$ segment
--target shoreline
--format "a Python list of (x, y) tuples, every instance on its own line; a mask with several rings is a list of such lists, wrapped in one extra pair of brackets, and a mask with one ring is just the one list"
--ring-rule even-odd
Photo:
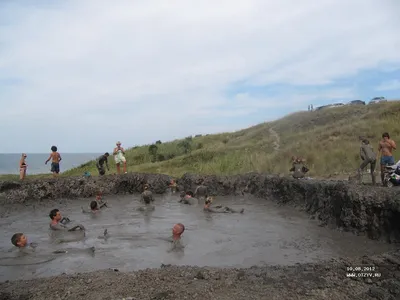
[[(345, 258), (314, 264), (299, 264), (292, 266), (257, 266), (249, 268), (223, 268), (163, 265), (156, 269), (148, 269), (127, 273), (123, 273), (116, 270), (107, 270), (69, 275), (62, 275), (30, 280), (7, 281), (0, 283), (0, 299), (81, 299), (177, 299), (233, 299), (356, 299), (383, 299), (394, 300), (400, 298), (400, 251), (394, 251), (389, 253), (349, 260)], [(362, 278), (357, 272), (346, 272), (347, 267), (357, 267), (362, 265), (372, 267), (374, 271), (364, 271)], [(351, 273), (355, 273), (355, 277), (349, 277)]]

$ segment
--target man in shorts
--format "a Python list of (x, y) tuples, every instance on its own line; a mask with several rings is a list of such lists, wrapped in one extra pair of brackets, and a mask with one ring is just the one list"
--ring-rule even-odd
[(379, 143), (378, 148), (379, 153), (380, 151), (381, 157), (380, 161), (381, 167), (381, 179), (383, 185), (384, 183), (384, 179), (385, 167), (387, 166), (394, 165), (395, 163), (394, 158), (392, 153), (394, 149), (395, 151), (396, 149), (396, 144), (390, 137), (389, 133), (387, 132), (386, 132), (382, 134), (382, 139)]
[(51, 172), (53, 173), (53, 177), (57, 177), (60, 171), (60, 166), (59, 164), (62, 159), (60, 155), (57, 151), (58, 150), (56, 146), (52, 146), (51, 149), (52, 152), (49, 157), (46, 161), (45, 164), (46, 164), (51, 160), (52, 160), (51, 167)]

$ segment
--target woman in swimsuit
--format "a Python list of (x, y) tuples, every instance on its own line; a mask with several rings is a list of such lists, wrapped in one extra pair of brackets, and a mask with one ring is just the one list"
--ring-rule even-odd
[(26, 160), (27, 155), (24, 153), (23, 153), (20, 160), (19, 164), (20, 172), (20, 180), (24, 180), (25, 176), (26, 178), (26, 173), (27, 165), (25, 160)]

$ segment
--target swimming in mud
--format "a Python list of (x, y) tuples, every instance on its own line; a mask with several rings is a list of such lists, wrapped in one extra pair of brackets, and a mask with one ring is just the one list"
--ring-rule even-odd
[(205, 202), (203, 210), (206, 212), (217, 213), (242, 213), (244, 212), (244, 208), (243, 208), (240, 210), (235, 210), (229, 207), (223, 207), (222, 205), (218, 205), (213, 207), (211, 207), (213, 203), (214, 199), (213, 197), (208, 197)]

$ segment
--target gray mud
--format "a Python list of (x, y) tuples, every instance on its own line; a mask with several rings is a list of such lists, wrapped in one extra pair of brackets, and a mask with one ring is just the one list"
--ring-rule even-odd
[[(138, 196), (129, 196), (109, 197), (107, 200), (111, 207), (104, 210), (98, 215), (82, 214), (80, 207), (89, 205), (87, 199), (64, 200), (56, 206), (42, 205), (33, 209), (29, 207), (16, 210), (1, 220), (0, 249), (0, 280), (31, 279), (41, 277), (114, 268), (127, 272), (148, 268), (156, 268), (163, 264), (221, 267), (250, 267), (256, 265), (293, 265), (297, 263), (308, 263), (346, 256), (351, 257), (367, 254), (375, 254), (394, 249), (390, 245), (368, 240), (363, 237), (318, 226), (318, 223), (292, 208), (284, 208), (272, 202), (254, 198), (250, 196), (240, 197), (227, 196), (216, 198), (216, 203), (238, 209), (245, 208), (245, 214), (212, 214), (203, 212), (202, 205), (194, 206), (179, 204), (177, 195), (169, 196), (157, 196), (155, 203), (156, 209), (152, 212), (140, 212), (136, 210), (140, 205)], [(86, 229), (85, 240), (58, 244), (49, 235), (55, 233), (48, 229), (49, 219), (47, 214), (54, 207), (58, 208), (75, 223), (83, 224)], [(30, 240), (39, 244), (35, 256), (15, 257), (19, 251), (7, 252), (11, 247), (10, 238), (14, 232), (24, 232)], [(182, 239), (185, 248), (183, 252), (167, 252), (169, 244), (165, 239), (171, 235), (171, 227), (178, 222), (185, 224), (186, 230)], [(50, 250), (71, 249), (68, 254), (47, 254)], [(95, 246), (94, 256), (84, 250)], [(105, 228), (108, 232), (107, 239), (101, 239)]]
[[(1, 267), (2, 279), (44, 277), (64, 273), (56, 276), (31, 280), (8, 281), (0, 284), (0, 299), (119, 299), (131, 297), (131, 299), (383, 299), (391, 300), (400, 299), (400, 253), (384, 241), (394, 243), (400, 241), (400, 190), (355, 185), (338, 181), (298, 180), (254, 173), (229, 177), (203, 176), (212, 195), (231, 206), (239, 208), (245, 206), (245, 214), (207, 216), (198, 208), (178, 204), (166, 194), (171, 177), (164, 175), (138, 174), (133, 173), (119, 176), (106, 176), (102, 178), (61, 178), (57, 180), (38, 180), (22, 182), (0, 182), (1, 225), (2, 229), (1, 246), (5, 251), (10, 232), (26, 228), (23, 220), (29, 220), (29, 230), (22, 230), (46, 246), (50, 240), (39, 229), (48, 226), (48, 209), (57, 206), (65, 213), (86, 226), (88, 231), (85, 241), (68, 243), (78, 249), (94, 246), (98, 249), (93, 256), (77, 252), (72, 255), (59, 256), (51, 261), (27, 266)], [(94, 218), (76, 212), (76, 208), (101, 190), (115, 205), (101, 216)], [(143, 183), (149, 183), (153, 191), (158, 194), (155, 210), (151, 216), (134, 211), (137, 201), (130, 201), (135, 196), (122, 196), (142, 191)], [(169, 235), (172, 225), (178, 221), (187, 225), (183, 240), (187, 247), (180, 253), (168, 253), (166, 243), (162, 238)], [(187, 174), (177, 181), (179, 190), (193, 190), (200, 179), (199, 175)], [(346, 267), (363, 265), (375, 268), (372, 272), (365, 272), (352, 278), (346, 277)], [(108, 240), (96, 239), (108, 227), (111, 235)], [(111, 268), (119, 271), (98, 271), (81, 274), (77, 272)], [(18, 210), (25, 206), (24, 213), (17, 216)], [(72, 199), (60, 202), (61, 197)]]

